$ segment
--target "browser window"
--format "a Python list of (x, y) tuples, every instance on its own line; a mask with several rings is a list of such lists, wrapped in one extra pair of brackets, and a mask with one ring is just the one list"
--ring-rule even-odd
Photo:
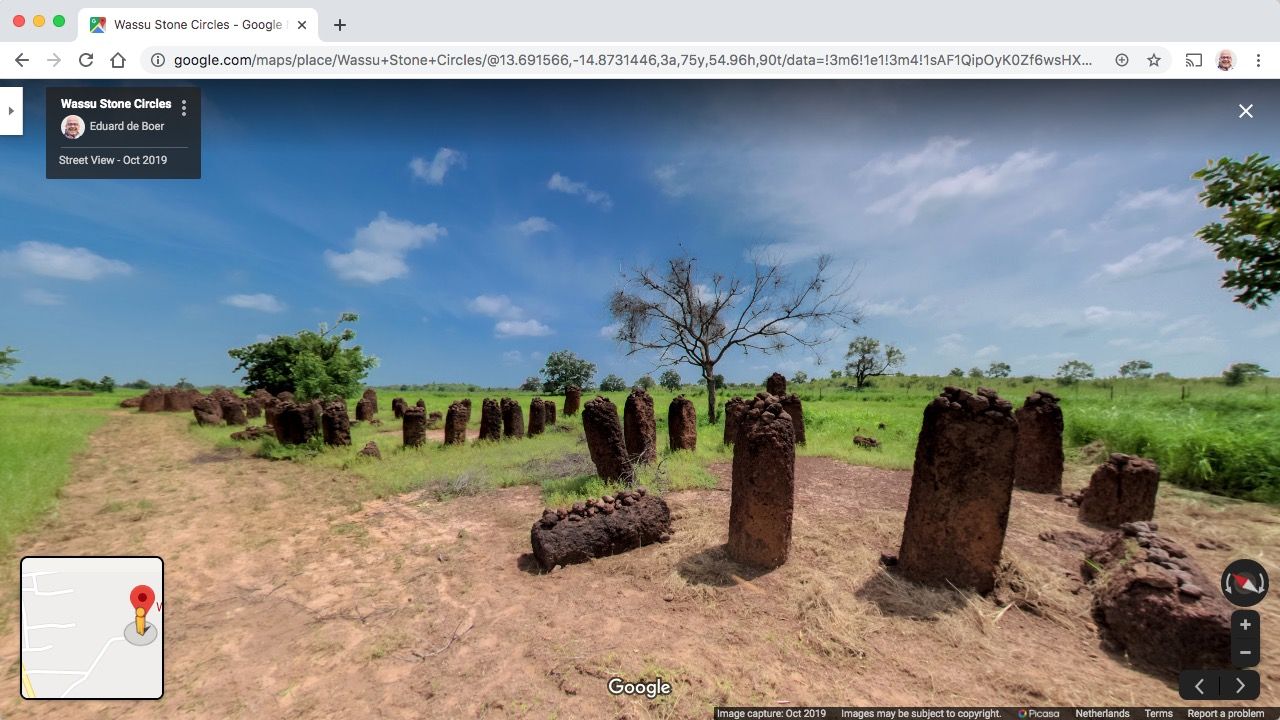
[(293, 8), (147, 2), (118, 7), (7, 1), (0, 11), (0, 551), (19, 577), (3, 596), (0, 717), (851, 718), (862, 720), (1263, 720), (1278, 717), (1269, 578), (1280, 552), (1280, 315), (1280, 161), (1275, 156), (1280, 89), (1279, 2), (1135, 2), (700, 3), (314, 3)]

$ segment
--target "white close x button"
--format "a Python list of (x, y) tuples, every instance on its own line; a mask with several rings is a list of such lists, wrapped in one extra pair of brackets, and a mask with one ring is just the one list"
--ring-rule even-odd
[(1247, 105), (1241, 104), (1237, 104), (1241, 111), (1238, 117), (1242, 119), (1247, 117), (1249, 118), (1253, 118), (1252, 112), (1254, 105), (1252, 104)]
[(23, 87), (0, 87), (0, 136), (19, 136), (23, 134)]

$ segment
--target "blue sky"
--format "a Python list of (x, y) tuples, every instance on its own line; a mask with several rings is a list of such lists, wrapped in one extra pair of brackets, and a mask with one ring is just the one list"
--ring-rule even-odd
[[(608, 337), (607, 299), (623, 266), (658, 262), (687, 248), (709, 269), (746, 273), (748, 253), (764, 249), (803, 274), (821, 252), (858, 274), (853, 298), (866, 316), (860, 327), (833, 333), (819, 369), (811, 352), (730, 357), (722, 369), (731, 380), (756, 380), (774, 369), (827, 373), (855, 334), (870, 334), (906, 349), (906, 372), (936, 373), (1004, 360), (1016, 374), (1048, 374), (1069, 357), (1090, 361), (1104, 376), (1135, 357), (1179, 375), (1215, 375), (1234, 360), (1280, 365), (1280, 313), (1239, 308), (1218, 285), (1223, 266), (1192, 233), (1214, 216), (1197, 204), (1191, 173), (1212, 157), (1277, 150), (1267, 109), (1280, 107), (1280, 84), (1258, 82), (558, 83), (205, 83), (202, 181), (48, 181), (43, 170), (42, 87), (27, 88), (27, 136), (0, 140), (0, 298), (0, 343), (20, 348), (17, 375), (234, 383), (228, 348), (358, 311), (359, 341), (382, 361), (369, 379), (376, 384), (452, 381), (502, 386), (536, 373), (547, 353), (565, 347), (630, 380), (654, 368), (650, 357), (627, 357)], [(1236, 119), (1239, 101), (1264, 111), (1255, 122)]]

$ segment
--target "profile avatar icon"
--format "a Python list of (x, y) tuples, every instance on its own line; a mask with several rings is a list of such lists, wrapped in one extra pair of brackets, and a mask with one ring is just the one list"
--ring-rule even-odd
[(1229, 71), (1233, 69), (1234, 65), (1234, 53), (1228, 49), (1219, 51), (1217, 68), (1222, 71)]
[(64, 118), (61, 123), (61, 129), (62, 133), (66, 139), (73, 140), (79, 139), (85, 133), (85, 124), (83, 119), (77, 115), (71, 115)]

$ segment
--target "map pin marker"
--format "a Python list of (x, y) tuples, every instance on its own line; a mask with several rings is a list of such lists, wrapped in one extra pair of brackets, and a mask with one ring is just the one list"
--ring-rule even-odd
[(130, 602), (135, 607), (136, 623), (136, 628), (139, 635), (145, 635), (145, 616), (154, 602), (155, 598), (155, 593), (148, 585), (137, 585), (130, 593)]

